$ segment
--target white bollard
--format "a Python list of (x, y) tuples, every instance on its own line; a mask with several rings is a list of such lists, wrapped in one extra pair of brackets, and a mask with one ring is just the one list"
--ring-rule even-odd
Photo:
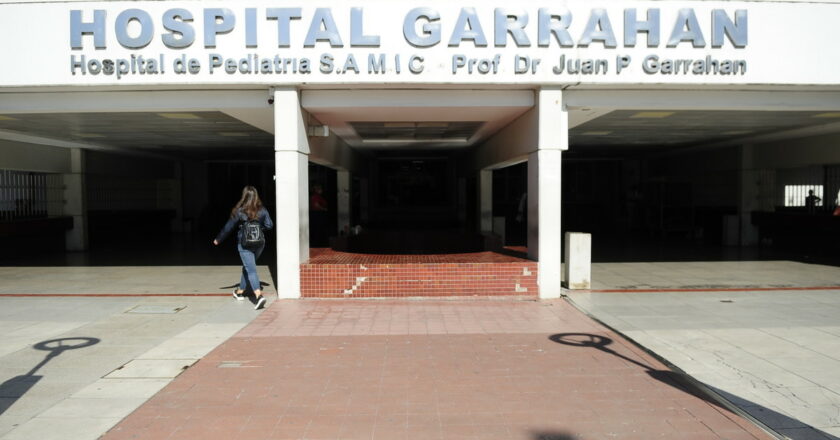
[(567, 288), (571, 290), (584, 289), (591, 289), (591, 234), (587, 233), (571, 232), (566, 232), (565, 236), (564, 253), (565, 260), (564, 271), (564, 280)]

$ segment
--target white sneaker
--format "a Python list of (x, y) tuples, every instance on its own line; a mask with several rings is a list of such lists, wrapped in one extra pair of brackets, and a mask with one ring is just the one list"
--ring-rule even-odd
[(237, 291), (235, 288), (233, 291), (233, 298), (234, 298), (239, 301), (243, 301), (245, 298), (244, 292), (241, 294), (237, 293)]
[(257, 300), (255, 307), (255, 310), (258, 310), (263, 308), (267, 302), (265, 297), (264, 296), (260, 296)]

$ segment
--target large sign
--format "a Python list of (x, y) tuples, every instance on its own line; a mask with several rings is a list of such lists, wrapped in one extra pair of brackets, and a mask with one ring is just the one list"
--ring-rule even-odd
[[(209, 53), (204, 60), (177, 54), (197, 44), (208, 50), (216, 48), (218, 39), (227, 38), (236, 41), (242, 51), (261, 51), (259, 32), (264, 27), (273, 34), (267, 47), (271, 50), (316, 48), (319, 44), (327, 48), (381, 48), (382, 35), (365, 31), (365, 7), (350, 7), (350, 21), (344, 33), (337, 23), (332, 8), (314, 8), (305, 15), (302, 8), (245, 8), (237, 11), (228, 8), (166, 9), (159, 17), (139, 8), (124, 9), (111, 18), (104, 9), (92, 9), (86, 22), (83, 9), (70, 9), (69, 47), (80, 52), (84, 50), (86, 37), (88, 48), (107, 50), (108, 33), (112, 32), (121, 48), (137, 51), (144, 49), (157, 39), (168, 49), (169, 64), (165, 52), (112, 59), (70, 54), (70, 68), (74, 75), (112, 75), (119, 79), (129, 75), (164, 74), (169, 67), (174, 74), (196, 74), (205, 69), (210, 73), (276, 75), (344, 74), (353, 75), (387, 73), (421, 75), (425, 69), (423, 53), (439, 46), (460, 49), (463, 45), (475, 48), (534, 47), (547, 49), (584, 48), (594, 44), (611, 49), (621, 46), (627, 48), (636, 47), (641, 34), (647, 48), (676, 48), (682, 44), (701, 49), (722, 47), (727, 42), (735, 48), (746, 48), (748, 41), (748, 10), (736, 9), (730, 14), (724, 9), (713, 9), (705, 33), (694, 8), (679, 8), (671, 23), (666, 23), (666, 39), (662, 36), (661, 8), (647, 8), (639, 18), (638, 8), (627, 8), (617, 20), (601, 7), (584, 11), (584, 28), (574, 37), (569, 29), (576, 17), (567, 7), (540, 8), (530, 13), (526, 9), (493, 8), (491, 24), (484, 23), (475, 7), (462, 7), (452, 20), (444, 21), (439, 10), (427, 7), (412, 8), (402, 15), (402, 51), (396, 53), (368, 52), (364, 58), (354, 51), (338, 59), (328, 51), (314, 59), (277, 53), (273, 55)], [(483, 58), (474, 58), (462, 53), (453, 53), (448, 64), (452, 74), (498, 75), (505, 63), (515, 75), (535, 75), (538, 71), (549, 69), (554, 74), (618, 74), (632, 66), (632, 56), (617, 51), (614, 60), (569, 58), (562, 51), (551, 66), (543, 58), (521, 53), (506, 57), (499, 53)], [(648, 74), (703, 75), (746, 74), (747, 60), (716, 59), (709, 55), (688, 59), (662, 59), (655, 53), (641, 59), (638, 67)], [(613, 28), (613, 20), (621, 24), (619, 38)]]
[(840, 17), (840, 4), (791, 4), (775, 2), (614, 2), (568, 1), (559, 5), (533, 0), (518, 2), (516, 7), (488, 4), (472, 6), (443, 2), (365, 1), (351, 7), (338, 0), (309, 5), (254, 0), (234, 3), (181, 1), (151, 2), (103, 2), (0, 4), (0, 40), (5, 41), (1, 55), (11, 73), (0, 79), (0, 85), (174, 84), (425, 83), (523, 83), (530, 84), (703, 83), (732, 84), (790, 83), (837, 84), (838, 77), (811, 70), (823, 67), (836, 69), (838, 60), (827, 32)]

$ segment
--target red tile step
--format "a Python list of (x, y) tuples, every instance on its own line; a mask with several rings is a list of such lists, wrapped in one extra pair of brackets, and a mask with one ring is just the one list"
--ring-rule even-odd
[(486, 252), (472, 254), (430, 255), (371, 255), (350, 254), (318, 249), (307, 263), (301, 265), (301, 293), (304, 298), (383, 298), (406, 297), (509, 297), (538, 298), (537, 273), (537, 263), (520, 258)]

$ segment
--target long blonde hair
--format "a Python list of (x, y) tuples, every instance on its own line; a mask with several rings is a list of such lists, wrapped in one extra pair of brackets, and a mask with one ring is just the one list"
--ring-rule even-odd
[(260, 211), (263, 207), (261, 200), (255, 187), (249, 185), (244, 187), (242, 193), (242, 197), (233, 208), (231, 212), (231, 217), (235, 217), (239, 211), (244, 212), (250, 221), (256, 219)]

